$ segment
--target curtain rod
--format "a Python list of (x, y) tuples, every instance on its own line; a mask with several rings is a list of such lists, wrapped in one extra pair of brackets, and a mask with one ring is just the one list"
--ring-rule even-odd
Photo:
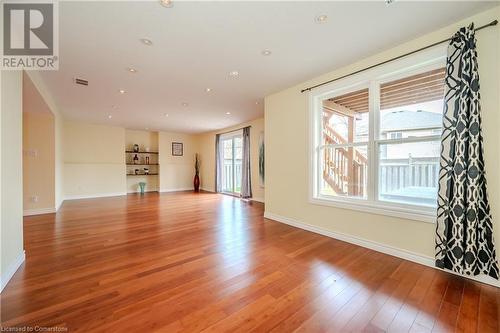
[(245, 126), (237, 129), (231, 130), (226, 132), (216, 133), (216, 135), (221, 135), (230, 133), (235, 132), (241, 130), (243, 130), (245, 128), (251, 128), (251, 124), (250, 126)]
[[(333, 79), (301, 90), (301, 94), (305, 92), (330, 83), (359, 73), (373, 68), (402, 58), (413, 54), (430, 48), (449, 41), (454, 37), (452, 37), (445, 39), (426, 46), (410, 52), (404, 54), (384, 61), (353, 72)], [(479, 27), (473, 31), (478, 31), (488, 27), (495, 26), (498, 24), (498, 20), (495, 20), (487, 24)]]

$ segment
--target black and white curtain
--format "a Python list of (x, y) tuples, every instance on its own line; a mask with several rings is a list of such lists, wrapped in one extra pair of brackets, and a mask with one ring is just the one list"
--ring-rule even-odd
[(242, 198), (252, 198), (251, 181), (251, 176), (250, 153), (250, 127), (243, 128), (242, 141), (243, 150), (242, 153), (242, 172), (241, 195)]
[(215, 182), (215, 188), (216, 192), (222, 192), (222, 172), (224, 155), (223, 154), (224, 152), (222, 147), (221, 138), (221, 134), (217, 134), (216, 136), (215, 149), (216, 163)]
[(485, 274), (498, 279), (499, 272), (492, 232), (492, 220), (487, 195), (481, 127), (479, 79), (475, 36), (473, 24), (467, 28), (461, 28), (452, 39), (448, 47), (445, 82), (446, 86), (441, 149), (436, 236), (436, 266), (462, 274), (469, 275)]

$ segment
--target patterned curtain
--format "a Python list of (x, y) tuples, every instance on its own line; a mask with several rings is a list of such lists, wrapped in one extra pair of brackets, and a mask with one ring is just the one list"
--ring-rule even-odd
[(472, 23), (468, 28), (461, 28), (452, 39), (448, 48), (445, 81), (446, 85), (440, 165), (436, 238), (436, 266), (462, 274), (473, 275), (485, 274), (498, 279), (499, 272), (492, 232), (492, 223), (487, 194), (481, 128), (479, 81), (475, 34)]
[(216, 164), (215, 185), (215, 191), (218, 192), (222, 192), (222, 178), (223, 158), (223, 150), (221, 146), (221, 139), (220, 141), (221, 135), (217, 133), (216, 137), (215, 148)]
[(243, 139), (242, 146), (243, 144), (242, 173), (241, 196), (243, 198), (252, 198), (251, 181), (251, 177), (250, 154), (250, 127), (245, 127), (243, 130), (242, 140)]

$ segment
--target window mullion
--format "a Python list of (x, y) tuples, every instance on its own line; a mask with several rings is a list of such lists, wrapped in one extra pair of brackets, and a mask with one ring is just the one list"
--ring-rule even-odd
[(414, 137), (395, 139), (385, 139), (375, 140), (377, 144), (395, 144), (414, 143), (422, 142), (435, 141), (440, 141), (442, 136), (438, 135), (431, 135), (429, 136), (424, 136)]
[(357, 142), (341, 144), (332, 144), (320, 145), (317, 147), (321, 149), (330, 148), (345, 148), (358, 147), (369, 146), (370, 143), (366, 141), (362, 142)]

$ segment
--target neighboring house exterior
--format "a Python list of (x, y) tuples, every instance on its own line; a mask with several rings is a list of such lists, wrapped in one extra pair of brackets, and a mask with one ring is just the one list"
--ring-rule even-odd
[[(381, 118), (381, 139), (395, 139), (428, 136), (437, 135), (441, 134), (441, 126), (442, 118), (441, 114), (421, 110), (417, 111), (396, 111), (385, 114)], [(440, 153), (440, 142), (421, 142), (419, 143), (409, 143), (389, 145), (381, 147), (380, 156), (381, 159), (400, 159), (412, 157), (437, 157)]]

